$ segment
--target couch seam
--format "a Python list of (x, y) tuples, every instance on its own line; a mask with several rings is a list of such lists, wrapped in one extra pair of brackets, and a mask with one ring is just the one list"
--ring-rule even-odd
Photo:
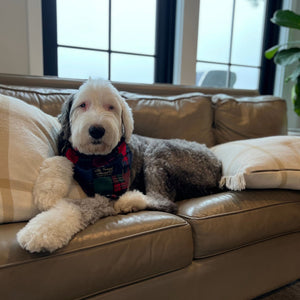
[(292, 231), (288, 231), (284, 233), (281, 233), (277, 234), (264, 238), (250, 242), (241, 244), (241, 245), (225, 250), (216, 252), (214, 252), (210, 255), (199, 256), (195, 256), (194, 255), (193, 260), (203, 259), (212, 257), (220, 255), (247, 247), (253, 245), (266, 241), (278, 238), (283, 236), (300, 233), (300, 228)]
[(7, 87), (2, 87), (4, 86), (0, 85), (0, 89), (16, 92), (20, 92), (27, 93), (43, 95), (69, 95), (73, 93), (61, 92), (49, 92), (51, 93), (37, 91), (33, 90), (19, 89)]
[[(116, 290), (120, 288), (124, 288), (133, 284), (139, 283), (147, 280), (155, 278), (158, 276), (166, 275), (167, 274), (181, 270), (192, 264), (191, 263), (179, 268), (175, 268), (174, 270), (164, 271), (156, 273), (147, 277), (146, 276), (139, 279), (134, 280), (127, 283), (121, 284), (116, 285), (110, 288), (104, 289), (104, 290), (93, 293), (86, 296), (83, 297), (85, 298), (79, 297), (81, 298), (75, 298), (75, 300), (88, 299), (91, 297), (99, 295)], [(194, 259), (195, 258), (192, 258), (192, 262)]]
[[(113, 244), (119, 241), (123, 241), (129, 239), (136, 238), (144, 236), (148, 234), (153, 234), (153, 233), (167, 230), (172, 229), (178, 227), (184, 227), (191, 228), (191, 226), (186, 220), (182, 219), (185, 223), (169, 225), (162, 228), (155, 229), (149, 230), (139, 233), (132, 234), (121, 238), (122, 239), (114, 239), (106, 243), (102, 242), (92, 245), (83, 248), (83, 247), (78, 248), (67, 252), (59, 253), (46, 253), (48, 254), (41, 257), (36, 257), (34, 261), (30, 259), (23, 261), (18, 262), (14, 262), (0, 266), (0, 270), (7, 268), (21, 265), (26, 264), (38, 262), (44, 260), (45, 260), (50, 256), (56, 257), (68, 255), (85, 250), (108, 245)], [(39, 255), (37, 254), (32, 254), (35, 255)]]
[[(160, 98), (156, 95), (153, 96), (153, 98), (146, 98), (140, 97), (137, 99), (131, 98), (123, 95), (121, 96), (127, 100), (135, 100), (139, 101), (143, 100), (156, 100), (165, 101), (167, 102), (181, 100), (197, 98), (202, 97), (208, 100), (213, 96), (199, 92), (199, 95), (192, 95), (187, 97), (183, 97), (172, 100), (171, 100)], [(50, 92), (50, 93), (33, 90), (27, 90), (24, 88), (19, 88), (21, 89), (14, 88), (0, 84), (0, 89), (17, 92), (21, 92), (28, 93), (46, 95), (58, 95), (62, 94), (65, 95), (69, 95), (72, 93), (64, 92)], [(168, 97), (175, 97), (178, 95), (171, 95), (169, 96), (165, 96)], [(126, 91), (120, 91), (120, 93), (124, 92), (127, 93)], [(152, 96), (150, 95), (144, 95), (147, 96)]]
[(226, 101), (224, 101), (220, 100), (215, 103), (217, 107), (218, 108), (224, 105), (228, 105), (230, 101), (236, 102), (236, 104), (241, 104), (245, 103), (256, 104), (267, 103), (272, 104), (274, 102), (284, 102), (285, 104), (285, 100), (281, 98), (277, 99), (264, 100), (252, 101), (239, 101), (235, 99), (226, 99)]
[(289, 204), (293, 204), (300, 205), (300, 202), (295, 201), (291, 201), (286, 203), (281, 203), (263, 206), (249, 209), (245, 209), (233, 212), (229, 212), (220, 214), (216, 214), (208, 216), (201, 217), (191, 216), (184, 214), (178, 214), (180, 217), (191, 220), (204, 220), (209, 219), (216, 218), (233, 215), (240, 214), (252, 211), (265, 209), (268, 208), (278, 206), (284, 206)]
[[(141, 101), (151, 101), (155, 100), (155, 101), (172, 102), (184, 100), (190, 100), (190, 99), (202, 97), (206, 99), (204, 100), (209, 100), (211, 103), (211, 98), (210, 100), (211, 95), (205, 95), (207, 94), (199, 95), (195, 95), (187, 97), (178, 98), (174, 99), (166, 99), (160, 98), (156, 96), (153, 97), (155, 98), (147, 98), (139, 97), (138, 99), (130, 98), (126, 97), (121, 94), (122, 97), (126, 99), (124, 100)], [(178, 95), (174, 95), (172, 96), (165, 96), (168, 97), (175, 97)], [(146, 96), (148, 96), (147, 94)], [(149, 96), (151, 96), (150, 94)]]

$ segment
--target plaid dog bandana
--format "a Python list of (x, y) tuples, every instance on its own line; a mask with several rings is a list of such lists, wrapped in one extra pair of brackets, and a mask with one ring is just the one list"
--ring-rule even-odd
[(130, 176), (130, 172), (132, 160), (132, 154), (130, 149), (123, 138), (110, 154), (106, 155), (86, 155), (74, 150), (71, 146), (67, 148), (64, 154), (74, 165), (74, 177), (88, 196), (91, 197), (97, 194), (102, 195), (111, 199), (118, 199), (128, 189)]

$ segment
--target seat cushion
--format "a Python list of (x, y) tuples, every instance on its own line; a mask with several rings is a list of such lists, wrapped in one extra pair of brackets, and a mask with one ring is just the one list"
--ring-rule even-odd
[(176, 216), (160, 212), (141, 212), (132, 214), (109, 217), (100, 220), (75, 236), (69, 245), (51, 254), (46, 253), (32, 254), (20, 248), (16, 240), (16, 234), (26, 223), (0, 224), (0, 268), (1, 296), (5, 299), (77, 299), (135, 282), (185, 267), (192, 263), (193, 253), (193, 246), (191, 228), (186, 221)]
[(264, 240), (290, 233), (300, 231), (300, 192), (289, 190), (245, 190), (240, 192), (226, 192), (199, 198), (182, 201), (179, 205), (179, 210), (178, 214), (189, 222), (193, 230), (194, 248), (194, 258), (200, 258), (207, 257), (225, 252)]

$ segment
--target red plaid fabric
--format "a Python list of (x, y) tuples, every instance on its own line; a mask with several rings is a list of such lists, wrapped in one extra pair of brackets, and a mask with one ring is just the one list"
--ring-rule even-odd
[(116, 199), (126, 192), (129, 186), (131, 165), (132, 161), (132, 154), (130, 149), (123, 138), (113, 151), (107, 155), (86, 155), (74, 150), (71, 146), (67, 148), (64, 154), (74, 165), (74, 178), (76, 179), (88, 196), (92, 197), (97, 193), (112, 199)]

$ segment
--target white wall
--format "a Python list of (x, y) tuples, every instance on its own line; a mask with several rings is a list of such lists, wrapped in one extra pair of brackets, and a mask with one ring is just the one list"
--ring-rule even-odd
[(43, 75), (42, 52), (42, 40), (41, 17), (41, 0), (0, 0), (0, 73), (17, 74)]
[(1, 0), (0, 5), (1, 5), (0, 14), (0, 54), (0, 72), (4, 73), (25, 74), (29, 74), (28, 47), (27, 22), (27, 0)]
[(175, 84), (194, 85), (196, 81), (196, 68), (197, 48), (198, 30), (199, 8), (200, 0), (177, 0), (176, 24), (175, 33), (175, 42), (174, 65), (174, 70), (173, 83)]
[(29, 75), (43, 75), (43, 50), (42, 27), (42, 17), (41, 0), (27, 0), (27, 22), (28, 30), (29, 52), (29, 57), (28, 55), (29, 63)]

